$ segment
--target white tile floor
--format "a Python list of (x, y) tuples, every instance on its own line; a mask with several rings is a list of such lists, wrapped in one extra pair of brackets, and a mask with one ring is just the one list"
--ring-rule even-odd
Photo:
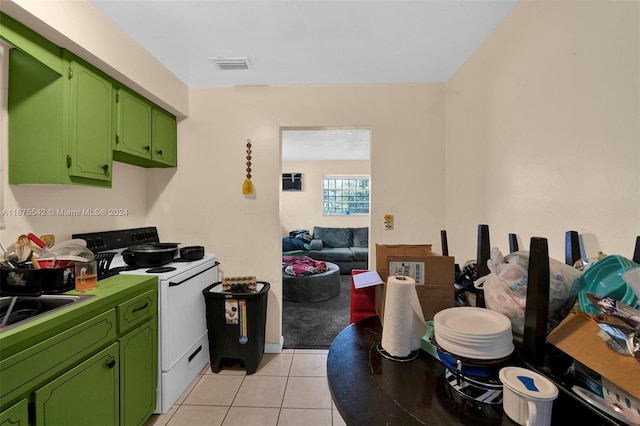
[(152, 416), (144, 426), (176, 426), (180, 425), (197, 426), (231, 425), (252, 426), (262, 425), (269, 426), (334, 426), (346, 425), (332, 402), (326, 376), (327, 350), (285, 350), (279, 354), (264, 354), (261, 364), (254, 374), (248, 376), (243, 368), (225, 368), (218, 374), (213, 373), (208, 364), (167, 414)]

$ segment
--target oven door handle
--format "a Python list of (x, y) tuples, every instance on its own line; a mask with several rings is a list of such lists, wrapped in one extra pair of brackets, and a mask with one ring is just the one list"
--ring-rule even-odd
[(221, 264), (217, 261), (216, 261), (213, 266), (210, 267), (186, 279), (179, 282), (169, 282), (169, 287), (178, 286), (191, 279), (207, 271), (216, 267)]

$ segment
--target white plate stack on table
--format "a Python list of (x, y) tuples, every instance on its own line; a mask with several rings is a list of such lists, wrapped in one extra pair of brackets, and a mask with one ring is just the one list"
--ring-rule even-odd
[(436, 340), (439, 346), (449, 352), (465, 358), (481, 360), (488, 360), (504, 358), (512, 353), (514, 349), (510, 320), (504, 315), (488, 309), (469, 307), (446, 309), (437, 313), (434, 317), (434, 325)]
[(498, 377), (499, 370), (509, 364), (514, 349), (511, 322), (505, 315), (488, 309), (472, 307), (456, 307), (439, 311), (434, 317), (434, 334), (439, 358), (447, 368), (447, 382), (458, 392), (469, 399), (490, 404), (502, 404), (502, 385)]

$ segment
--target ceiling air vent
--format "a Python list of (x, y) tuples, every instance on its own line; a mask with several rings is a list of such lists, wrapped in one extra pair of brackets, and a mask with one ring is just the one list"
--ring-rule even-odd
[(249, 69), (250, 65), (247, 57), (210, 57), (209, 59), (213, 62), (217, 69), (222, 70), (244, 70)]

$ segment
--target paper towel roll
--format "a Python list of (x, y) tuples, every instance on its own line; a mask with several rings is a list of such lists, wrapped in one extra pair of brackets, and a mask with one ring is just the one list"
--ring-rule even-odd
[(415, 281), (409, 277), (397, 277), (393, 276), (388, 278), (386, 285), (386, 294), (384, 308), (384, 320), (381, 344), (382, 348), (391, 355), (397, 357), (408, 357), (413, 350), (420, 349), (422, 336), (426, 333), (426, 325), (415, 286)]

